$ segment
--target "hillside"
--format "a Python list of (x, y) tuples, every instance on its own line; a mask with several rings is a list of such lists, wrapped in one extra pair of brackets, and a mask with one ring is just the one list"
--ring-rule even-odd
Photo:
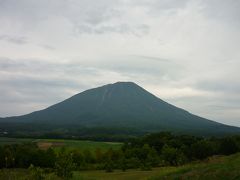
[(104, 86), (84, 91), (69, 98), (59, 103), (42, 110), (31, 113), (26, 115), (14, 117), (3, 118), (1, 122), (13, 123), (36, 124), (46, 124), (52, 127), (61, 125), (74, 127), (101, 128), (131, 128), (140, 131), (148, 132), (165, 130), (176, 132), (192, 133), (204, 135), (209, 135), (232, 133), (240, 133), (240, 128), (229, 126), (205, 119), (192, 114), (184, 110), (170, 104), (160, 99), (134, 83), (130, 82), (118, 82), (113, 84), (109, 84)]

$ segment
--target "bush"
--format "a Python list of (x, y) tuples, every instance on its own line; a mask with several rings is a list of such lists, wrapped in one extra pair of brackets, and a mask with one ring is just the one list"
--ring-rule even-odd
[(112, 161), (113, 160), (109, 160), (105, 163), (105, 167), (104, 168), (106, 172), (113, 172), (114, 170), (114, 165)]
[(43, 169), (39, 167), (33, 167), (35, 166), (31, 164), (29, 168), (28, 168), (30, 172), (32, 179), (37, 180), (44, 180), (45, 178), (45, 174)]

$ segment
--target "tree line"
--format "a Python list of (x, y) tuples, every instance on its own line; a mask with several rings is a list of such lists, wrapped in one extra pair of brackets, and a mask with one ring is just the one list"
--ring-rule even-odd
[(0, 146), (0, 168), (29, 168), (36, 173), (42, 173), (41, 167), (45, 171), (51, 172), (61, 177), (72, 177), (72, 170), (84, 170), (103, 169), (110, 173), (116, 169), (121, 169), (125, 172), (127, 169), (138, 168), (145, 170), (151, 170), (152, 167), (167, 166), (178, 166), (193, 161), (202, 160), (214, 155), (229, 155), (240, 151), (240, 136), (231, 136), (220, 138), (208, 138), (185, 135), (174, 135), (168, 132), (162, 132), (160, 133), (150, 134), (140, 138), (136, 138), (126, 141), (120, 149), (115, 150), (111, 148), (105, 151), (98, 148), (93, 151), (86, 149), (77, 149), (71, 150), (63, 148), (59, 151), (50, 148), (46, 150), (42, 150), (38, 148), (37, 144), (33, 143), (29, 143)]

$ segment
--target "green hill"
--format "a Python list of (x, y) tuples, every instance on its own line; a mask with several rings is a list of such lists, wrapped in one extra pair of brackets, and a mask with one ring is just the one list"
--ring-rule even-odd
[(128, 128), (143, 132), (164, 131), (191, 133), (202, 135), (219, 135), (235, 133), (240, 133), (240, 128), (229, 126), (205, 119), (192, 114), (184, 110), (170, 104), (160, 99), (134, 83), (130, 82), (118, 82), (114, 84), (110, 84), (100, 87), (88, 90), (75, 95), (70, 98), (43, 110), (34, 112), (26, 115), (15, 117), (10, 117), (2, 119), (1, 122), (14, 123), (35, 124), (46, 124), (50, 128), (54, 128), (60, 126), (78, 128), (84, 127), (89, 128), (107, 128), (112, 129), (117, 128), (124, 129)]

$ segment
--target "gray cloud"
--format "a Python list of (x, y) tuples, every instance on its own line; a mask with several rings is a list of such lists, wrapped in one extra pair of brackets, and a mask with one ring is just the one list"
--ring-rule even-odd
[(0, 41), (6, 41), (12, 43), (21, 45), (22, 44), (27, 44), (28, 43), (28, 39), (25, 37), (21, 36), (15, 37), (17, 36), (2, 35), (0, 35)]
[(52, 46), (44, 44), (39, 44), (39, 46), (47, 50), (54, 50), (56, 49)]
[(182, 1), (176, 0), (144, 0), (132, 0), (130, 1), (126, 1), (127, 4), (133, 6), (138, 6), (150, 8), (152, 11), (152, 9), (160, 11), (166, 11), (170, 9), (180, 9), (185, 7), (186, 5), (190, 0), (180, 0)]
[(225, 21), (226, 23), (230, 23), (233, 25), (237, 23), (239, 26), (240, 20), (240, 10), (239, 12), (240, 6), (240, 1), (236, 0), (227, 0), (229, 1), (221, 0), (212, 0), (210, 1), (206, 0), (202, 0), (203, 4), (203, 10), (206, 15), (211, 18), (214, 18), (220, 21)]
[(223, 92), (231, 94), (234, 93), (239, 93), (240, 91), (240, 84), (239, 79), (228, 79), (224, 78), (226, 79), (220, 79), (217, 81), (212, 81), (206, 80), (202, 82), (198, 82), (195, 86), (197, 88), (209, 91), (218, 92)]
[[(111, 21), (124, 15), (125, 13), (124, 7), (131, 2), (118, 1), (102, 0), (101, 3), (92, 3), (91, 1), (81, 0), (82, 1), (74, 0), (53, 0), (49, 1), (43, 0), (44, 1), (33, 2), (29, 0), (18, 1), (14, 0), (9, 1), (2, 1), (0, 8), (0, 16), (9, 20), (13, 21), (17, 21), (28, 28), (30, 28), (29, 25), (37, 26), (37, 24), (47, 20), (49, 18), (58, 16), (66, 19), (73, 24), (75, 30), (74, 31), (81, 34), (84, 33), (88, 33), (90, 34), (95, 33), (99, 34), (112, 32), (115, 33), (130, 33), (137, 36), (145, 34), (149, 31), (149, 27), (145, 24), (140, 23), (135, 25), (126, 22), (119, 22), (116, 24), (112, 25)], [(168, 3), (164, 1), (164, 2), (161, 1), (157, 2), (153, 2), (151, 7), (156, 7), (156, 4), (160, 4), (159, 6), (170, 8)], [(138, 7), (144, 4), (135, 2), (134, 6)], [(175, 4), (180, 4), (176, 2)]]
[(100, 34), (111, 33), (130, 34), (138, 36), (141, 36), (146, 34), (149, 32), (149, 28), (148, 26), (143, 24), (132, 27), (131, 26), (127, 24), (113, 25), (106, 25), (94, 26), (87, 24), (79, 24), (81, 25), (76, 25), (75, 28), (76, 32), (80, 34), (84, 33), (91, 34)]
[[(97, 77), (100, 79), (104, 77), (106, 73), (114, 73), (121, 77), (125, 77), (126, 80), (133, 78), (139, 80), (144, 77), (159, 76), (164, 76), (168, 75), (170, 77), (171, 72), (176, 71), (173, 69), (171, 70), (170, 66), (175, 69), (174, 64), (172, 64), (167, 60), (158, 60), (161, 58), (151, 57), (130, 56), (128, 57), (123, 57), (123, 59), (120, 63), (112, 65), (106, 60), (94, 65), (90, 63), (85, 64), (76, 62), (62, 63), (51, 63), (41, 60), (18, 59), (0, 58), (0, 83), (2, 88), (0, 88), (1, 94), (1, 102), (8, 102), (19, 103), (20, 106), (21, 103), (34, 102), (43, 102), (50, 105), (64, 99), (74, 94), (63, 92), (67, 89), (72, 90), (69, 92), (79, 92), (88, 88), (90, 88), (87, 82), (89, 79), (91, 81)], [(124, 59), (138, 59), (138, 62), (126, 63)], [(166, 63), (168, 67), (168, 72), (165, 70), (167, 66), (163, 64)], [(155, 64), (155, 70), (151, 67)], [(108, 80), (102, 79), (108, 84)], [(146, 59), (153, 61), (149, 63)], [(64, 96), (59, 96), (62, 92)], [(159, 64), (163, 63), (160, 67)], [(96, 86), (101, 84), (97, 83)], [(170, 78), (166, 80), (170, 81)], [(86, 82), (83, 82), (85, 78)], [(163, 82), (165, 80), (159, 80)]]
[[(87, 32), (88, 29), (93, 32), (97, 32), (101, 30), (96, 29), (94, 31), (94, 27), (107, 21), (115, 17), (120, 15), (120, 12), (115, 8), (119, 5), (119, 1), (115, 1), (105, 0), (101, 1), (101, 3), (93, 3), (89, 1), (83, 0), (80, 1), (76, 0), (52, 0), (48, 1), (46, 0), (34, 2), (30, 0), (16, 1), (18, 0), (12, 0), (8, 1), (1, 1), (0, 11), (0, 15), (3, 18), (7, 18), (13, 21), (18, 21), (29, 28), (29, 24), (34, 24), (34, 26), (46, 20), (51, 17), (55, 17), (57, 16), (65, 18), (75, 25), (78, 29), (80, 28), (84, 29), (80, 32)], [(115, 28), (113, 26), (112, 28), (116, 32)], [(120, 27), (124, 25), (120, 25)]]

